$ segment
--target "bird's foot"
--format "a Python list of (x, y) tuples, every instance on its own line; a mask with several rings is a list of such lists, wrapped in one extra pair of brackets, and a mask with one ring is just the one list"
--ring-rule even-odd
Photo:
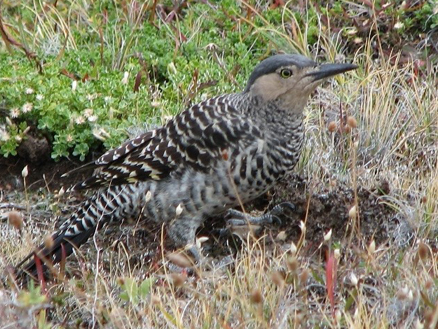
[(166, 257), (168, 259), (167, 266), (170, 271), (176, 273), (180, 273), (184, 272), (190, 275), (195, 275), (196, 267), (202, 264), (202, 254), (199, 247), (192, 244), (187, 246), (184, 250), (177, 251), (167, 254)]
[(294, 204), (288, 202), (284, 202), (274, 206), (271, 210), (260, 216), (251, 216), (245, 213), (233, 209), (229, 209), (225, 217), (227, 219), (227, 223), (229, 227), (254, 225), (259, 226), (274, 224), (280, 225), (281, 221), (279, 215), (285, 214), (286, 210), (291, 211), (295, 211), (296, 208)]

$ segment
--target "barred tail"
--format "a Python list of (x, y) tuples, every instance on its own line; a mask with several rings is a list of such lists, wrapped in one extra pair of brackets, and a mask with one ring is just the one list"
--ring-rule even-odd
[(66, 230), (56, 232), (52, 235), (53, 245), (50, 247), (46, 247), (49, 243), (40, 245), (37, 250), (31, 253), (22, 260), (16, 267), (20, 269), (16, 277), (18, 281), (23, 284), (27, 283), (30, 279), (37, 280), (38, 278), (37, 257), (41, 262), (43, 277), (47, 278), (49, 267), (62, 261), (62, 259), (68, 257), (73, 251), (73, 249), (78, 247), (87, 241), (89, 237), (93, 235), (95, 231), (95, 227), (91, 228), (83, 231), (72, 237), (66, 237)]
[(16, 267), (19, 271), (16, 277), (21, 284), (26, 284), (30, 279), (38, 279), (38, 267), (36, 258), (40, 259), (43, 269), (43, 275), (47, 278), (49, 268), (53, 265), (59, 263), (65, 258), (72, 254), (74, 249), (87, 242), (90, 237), (94, 235), (95, 231), (107, 223), (116, 220), (122, 220), (132, 208), (132, 204), (126, 195), (120, 186), (114, 186), (101, 193), (97, 193), (92, 197), (83, 203), (80, 207), (52, 236), (52, 240), (40, 245), (37, 249), (22, 260)]

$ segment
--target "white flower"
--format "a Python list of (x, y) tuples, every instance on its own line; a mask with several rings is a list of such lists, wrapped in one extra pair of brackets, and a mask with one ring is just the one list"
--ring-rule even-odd
[(8, 141), (10, 138), (10, 136), (8, 132), (4, 131), (3, 131), (1, 132), (0, 133), (0, 140), (4, 141)]
[(33, 94), (34, 92), (35, 91), (31, 88), (26, 88), (25, 93), (29, 95), (29, 94)]
[(67, 134), (66, 141), (70, 143), (71, 141), (72, 143), (73, 139), (72, 135), (69, 134), (68, 136)]
[(79, 116), (75, 119), (75, 123), (78, 125), (82, 124), (86, 121), (85, 120), (83, 116)]
[(84, 114), (85, 117), (88, 118), (93, 115), (93, 109), (88, 108), (86, 109), (85, 109), (83, 114)]
[(106, 96), (105, 98), (104, 96), (104, 100), (107, 104), (108, 103), (111, 101), (111, 97), (110, 96)]
[(86, 117), (87, 118), (89, 122), (95, 122), (97, 119), (97, 115), (93, 115), (93, 109), (85, 109), (84, 112), (84, 117)]
[(394, 24), (394, 29), (400, 29), (404, 27), (404, 24), (401, 22), (396, 22), (398, 23)]
[(44, 98), (44, 96), (40, 94), (37, 94), (36, 97), (37, 100), (40, 101)]
[(22, 108), (22, 112), (25, 113), (30, 112), (33, 108), (33, 104), (31, 103), (25, 103)]
[(97, 121), (98, 117), (96, 115), (92, 115), (88, 117), (88, 121), (90, 122), (94, 122)]
[(125, 71), (124, 74), (124, 76), (121, 81), (122, 83), (123, 84), (127, 84), (128, 82), (129, 74), (130, 73)]
[(73, 79), (71, 87), (72, 91), (75, 91), (77, 88), (77, 82), (78, 81), (74, 80)]
[(2, 141), (6, 141), (10, 139), (10, 135), (9, 134), (6, 130), (5, 126), (1, 125), (3, 126), (0, 126), (0, 140)]
[(20, 111), (19, 108), (14, 108), (10, 110), (10, 114), (11, 118), (16, 118), (20, 115)]
[(95, 99), (96, 97), (97, 99), (97, 94), (87, 94), (86, 97), (88, 101), (91, 101)]
[(102, 140), (100, 141), (105, 141), (110, 135), (102, 128), (94, 128), (93, 131), (93, 136), (97, 139)]

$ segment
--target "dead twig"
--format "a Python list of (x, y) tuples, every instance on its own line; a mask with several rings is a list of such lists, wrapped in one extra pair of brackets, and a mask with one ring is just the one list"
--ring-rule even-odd
[(31, 62), (34, 61), (37, 67), (39, 73), (42, 74), (43, 70), (41, 65), (37, 58), (37, 56), (35, 52), (30, 51), (22, 44), (17, 41), (8, 34), (5, 27), (3, 23), (3, 18), (0, 11), (0, 34), (2, 38), (5, 43), (7, 49), (8, 49), (9, 53), (12, 53), (12, 50), (11, 45), (16, 47), (20, 49), (24, 52), (26, 56)]

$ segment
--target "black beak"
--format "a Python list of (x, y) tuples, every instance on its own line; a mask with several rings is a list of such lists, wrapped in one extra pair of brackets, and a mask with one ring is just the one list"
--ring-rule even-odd
[(358, 66), (353, 64), (344, 63), (341, 63), (337, 64), (324, 64), (319, 66), (315, 68), (315, 70), (306, 74), (306, 76), (310, 76), (314, 78), (314, 81), (320, 80), (329, 77), (346, 72), (352, 70), (356, 69)]

